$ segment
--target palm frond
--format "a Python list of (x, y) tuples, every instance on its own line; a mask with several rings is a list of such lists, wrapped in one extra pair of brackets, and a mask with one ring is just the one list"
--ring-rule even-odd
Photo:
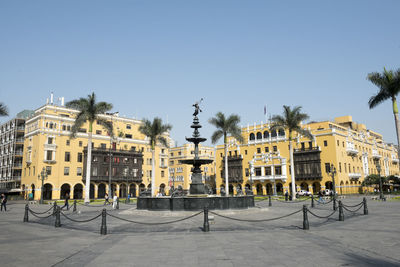
[(0, 103), (0, 116), (8, 116), (8, 110), (6, 106), (2, 103)]
[(76, 136), (76, 134), (81, 127), (86, 121), (85, 113), (86, 112), (82, 111), (76, 116), (75, 121), (71, 128), (71, 131), (70, 138), (75, 138)]
[(98, 124), (102, 126), (106, 131), (110, 133), (110, 136), (111, 138), (114, 137), (113, 129), (113, 125), (111, 121), (108, 121), (102, 118), (97, 118), (97, 120)]
[(211, 137), (211, 140), (213, 144), (217, 143), (220, 138), (224, 136), (224, 132), (222, 130), (218, 130), (214, 132)]

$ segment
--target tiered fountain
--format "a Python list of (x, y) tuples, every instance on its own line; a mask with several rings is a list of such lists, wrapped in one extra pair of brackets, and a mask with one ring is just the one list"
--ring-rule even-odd
[(212, 163), (214, 161), (210, 159), (199, 159), (199, 143), (206, 141), (207, 139), (201, 137), (198, 129), (202, 127), (197, 116), (201, 111), (199, 107), (199, 102), (193, 105), (195, 108), (193, 123), (191, 126), (194, 130), (192, 137), (186, 139), (186, 140), (195, 144), (194, 159), (179, 160), (183, 164), (193, 165), (192, 174), (189, 192), (188, 196), (176, 197), (138, 197), (137, 205), (137, 209), (158, 210), (202, 210), (206, 205), (210, 209), (234, 209), (254, 207), (254, 196), (223, 196), (209, 195), (205, 193), (205, 187), (202, 181), (202, 176), (201, 165)]

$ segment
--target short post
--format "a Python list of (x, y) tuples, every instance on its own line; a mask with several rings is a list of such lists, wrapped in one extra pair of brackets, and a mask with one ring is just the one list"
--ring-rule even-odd
[(119, 198), (117, 198), (117, 202), (116, 209), (119, 209)]
[(337, 210), (336, 201), (336, 199), (334, 195), (332, 199), (333, 203), (333, 210)]
[(311, 207), (314, 208), (314, 197), (315, 196), (311, 195)]
[(365, 196), (363, 199), (364, 211), (364, 215), (368, 215), (368, 213), (367, 200)]
[(106, 217), (106, 209), (103, 209), (102, 212), (102, 221), (100, 233), (102, 235), (107, 235)]
[(272, 206), (271, 196), (269, 196), (269, 206)]
[(339, 201), (339, 221), (344, 221), (344, 220), (343, 205), (340, 199)]
[(57, 205), (56, 201), (54, 201), (53, 210), (53, 214), (51, 215), (55, 216), (56, 214), (57, 209)]
[(209, 232), (209, 227), (208, 212), (208, 208), (206, 205), (204, 208), (204, 218), (203, 231), (205, 232)]
[(308, 214), (308, 210), (306, 205), (303, 205), (303, 230), (309, 230), (309, 225), (308, 216), (307, 212)]
[(75, 198), (73, 205), (73, 212), (76, 212), (77, 211), (76, 207), (77, 205), (77, 201)]
[(29, 206), (27, 203), (25, 206), (25, 212), (23, 220), (23, 222), (28, 222), (29, 220), (29, 215), (28, 214), (29, 210)]
[(288, 201), (288, 194), (285, 194), (285, 201)]
[(60, 207), (57, 206), (56, 211), (56, 216), (55, 225), (56, 229), (57, 227), (61, 227), (60, 215), (60, 211), (61, 213)]

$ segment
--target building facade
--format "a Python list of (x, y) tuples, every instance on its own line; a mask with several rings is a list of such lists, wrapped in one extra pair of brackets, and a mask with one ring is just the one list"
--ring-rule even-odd
[[(180, 163), (180, 160), (189, 159), (194, 159), (194, 144), (186, 144), (182, 146), (174, 147), (169, 149), (169, 183), (170, 187), (178, 188), (180, 186), (185, 190), (189, 190), (190, 185), (191, 181), (191, 170), (192, 166)], [(212, 147), (204, 146), (199, 143), (199, 158), (204, 159), (210, 159), (214, 160), (214, 162), (210, 164), (202, 165), (201, 168), (203, 176), (203, 181), (208, 189), (212, 190), (216, 188), (215, 184), (215, 149)]]
[[(74, 119), (78, 111), (59, 105), (49, 103), (37, 109), (31, 117), (27, 119), (25, 128), (24, 159), (22, 163), (22, 174), (21, 187), (26, 196), (30, 194), (35, 199), (39, 199), (41, 194), (42, 170), (44, 174), (44, 199), (60, 199), (68, 192), (70, 197), (77, 199), (84, 198), (86, 155), (88, 139), (88, 124), (86, 123), (80, 128), (75, 138), (70, 138), (71, 128), (74, 123)], [(95, 122), (93, 126), (92, 144), (93, 148), (90, 191), (91, 197), (102, 198), (108, 190), (110, 172), (113, 192), (120, 196), (124, 196), (128, 193), (136, 197), (140, 191), (151, 187), (152, 154), (147, 137), (140, 133), (138, 129), (142, 122), (135, 119), (121, 117), (117, 114), (105, 114), (99, 116), (113, 124), (115, 137), (111, 138), (109, 134), (102, 126)], [(155, 154), (156, 188), (165, 188), (168, 184), (168, 152), (166, 147), (156, 146)], [(172, 143), (168, 133), (164, 136)]]
[[(397, 149), (394, 145), (385, 143), (381, 135), (373, 131), (367, 129), (365, 125), (353, 122), (351, 116), (343, 116), (331, 121), (311, 122), (302, 126), (310, 131), (315, 139), (310, 140), (296, 133), (293, 137), (296, 190), (304, 189), (316, 193), (320, 190), (333, 188), (332, 165), (336, 168), (335, 179), (336, 191), (340, 194), (358, 193), (363, 190), (371, 190), (361, 186), (362, 180), (370, 174), (378, 174), (377, 166), (381, 165), (381, 176), (399, 175), (399, 162)], [(262, 124), (242, 128), (242, 135), (245, 141), (242, 145), (230, 137), (228, 146), (229, 192), (234, 194), (243, 189), (253, 190), (254, 194), (264, 195), (271, 194), (276, 191), (279, 195), (290, 189), (291, 180), (288, 132), (283, 129), (271, 132), (269, 123)], [(224, 172), (224, 153), (223, 146), (218, 146), (216, 154), (217, 171), (216, 175), (217, 191), (225, 187)]]

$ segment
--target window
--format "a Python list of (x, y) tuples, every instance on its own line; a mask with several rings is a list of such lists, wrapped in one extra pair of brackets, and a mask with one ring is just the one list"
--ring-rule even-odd
[(82, 176), (82, 168), (81, 167), (77, 167), (77, 176)]
[(131, 125), (129, 124), (127, 124), (126, 127), (126, 129), (131, 129)]
[(79, 147), (82, 147), (82, 141), (79, 141)]
[(271, 167), (265, 167), (265, 174), (266, 176), (270, 176), (271, 174)]
[(170, 153), (171, 158), (173, 155), (174, 157), (174, 153)]
[(51, 175), (51, 168), (52, 170), (51, 166), (46, 166), (46, 169), (47, 175)]
[(337, 146), (339, 146), (339, 140), (337, 140)]
[(330, 163), (325, 163), (325, 169), (326, 173), (329, 173), (330, 171)]
[(69, 175), (69, 167), (64, 167), (64, 175), (67, 176)]
[(257, 148), (257, 153), (260, 154), (261, 152), (261, 148)]
[(70, 146), (70, 140), (66, 140), (66, 146)]
[(342, 145), (344, 148), (345, 146), (345, 142), (343, 140)]
[(325, 147), (329, 145), (328, 144), (327, 140), (324, 140), (324, 145)]
[(83, 162), (83, 157), (82, 153), (78, 153), (77, 158), (77, 162)]
[(261, 176), (261, 169), (262, 168), (259, 167), (255, 168), (255, 176)]
[(255, 140), (255, 136), (254, 133), (251, 133), (249, 137), (250, 142), (251, 141)]
[(132, 134), (127, 134), (126, 133), (125, 138), (132, 139)]
[(70, 152), (65, 152), (65, 162), (70, 162)]
[(276, 152), (277, 152), (277, 146), (273, 146), (273, 151)]
[(78, 132), (82, 133), (86, 133), (87, 130), (84, 128), (80, 128), (79, 127)]
[(280, 166), (275, 166), (275, 175), (282, 175), (282, 167)]
[(137, 158), (134, 158), (133, 162), (135, 163), (133, 164), (137, 164)]
[(342, 172), (342, 169), (340, 161), (339, 164), (339, 172)]
[(136, 151), (136, 147), (135, 146), (131, 146), (131, 151), (135, 152)]
[(164, 177), (164, 171), (162, 169), (161, 173), (161, 177)]
[(48, 141), (47, 144), (53, 144), (53, 139), (55, 138), (51, 137), (48, 137)]
[(92, 166), (92, 174), (93, 176), (97, 176), (98, 174), (98, 170), (97, 166)]
[(247, 150), (245, 150), (245, 155), (247, 155)]
[[(181, 152), (178, 152), (179, 157), (181, 154)], [(222, 152), (221, 155), (222, 157)]]
[(169, 164), (172, 165), (174, 165), (174, 161), (172, 160), (170, 160)]
[(48, 150), (46, 152), (46, 160), (52, 160), (52, 153), (53, 155), (52, 151)]
[(100, 146), (101, 149), (106, 149), (106, 144), (105, 143), (101, 143)]

